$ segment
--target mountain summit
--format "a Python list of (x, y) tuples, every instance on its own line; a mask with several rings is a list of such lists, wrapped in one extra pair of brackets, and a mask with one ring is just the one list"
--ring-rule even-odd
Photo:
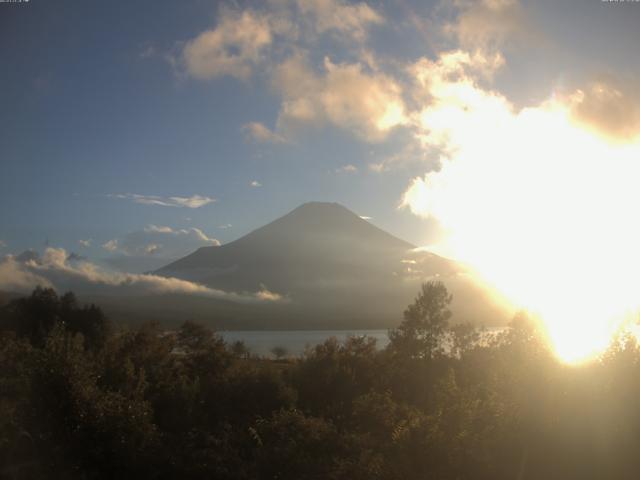
[(405, 251), (416, 247), (409, 243), (399, 239), (376, 227), (338, 203), (310, 202), (302, 205), (282, 217), (267, 225), (254, 231), (242, 238), (237, 242), (251, 242), (271, 239), (279, 241), (282, 245), (293, 246), (296, 242), (308, 244), (313, 243), (321, 250), (340, 246), (347, 247), (350, 242), (356, 242), (359, 248), (367, 247), (372, 248), (401, 250)]
[(382, 268), (385, 273), (390, 274), (387, 263), (391, 260), (398, 266), (402, 256), (416, 247), (395, 237), (369, 223), (341, 205), (334, 203), (311, 202), (302, 205), (289, 213), (233, 242), (221, 246), (205, 247), (157, 271), (158, 274), (197, 281), (216, 288), (238, 290), (257, 290), (263, 283), (272, 289), (289, 290), (312, 283), (348, 278), (359, 279), (362, 271)]

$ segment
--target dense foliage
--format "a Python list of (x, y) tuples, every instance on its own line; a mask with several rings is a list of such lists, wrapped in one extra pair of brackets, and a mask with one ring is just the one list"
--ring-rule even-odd
[(620, 337), (600, 359), (582, 368), (560, 365), (525, 317), (517, 317), (507, 331), (491, 336), (465, 324), (452, 326), (448, 307), (451, 297), (441, 283), (427, 283), (405, 313), (403, 323), (390, 334), (390, 346), (380, 351), (371, 338), (352, 338), (341, 344), (333, 338), (309, 350), (302, 358), (286, 358), (286, 352), (274, 352), (277, 361), (252, 357), (241, 343), (229, 345), (208, 329), (187, 321), (177, 332), (167, 333), (153, 323), (129, 330), (113, 328), (98, 307), (80, 307), (71, 293), (58, 297), (53, 290), (36, 289), (30, 297), (12, 301), (0, 311), (0, 478), (17, 479), (61, 478), (66, 479), (134, 478), (287, 479), (503, 479), (634, 478), (640, 470), (640, 349), (633, 337)]

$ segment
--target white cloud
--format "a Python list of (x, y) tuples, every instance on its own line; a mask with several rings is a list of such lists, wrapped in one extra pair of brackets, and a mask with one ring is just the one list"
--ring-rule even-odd
[[(172, 56), (174, 64), (182, 64), (189, 75), (200, 80), (226, 75), (247, 80), (258, 67), (271, 76), (276, 90), (283, 98), (275, 132), (259, 121), (247, 123), (242, 128), (248, 138), (258, 142), (287, 143), (291, 137), (292, 130), (304, 125), (328, 122), (351, 131), (366, 141), (380, 141), (394, 128), (406, 122), (405, 109), (399, 84), (390, 77), (377, 70), (377, 62), (372, 52), (363, 45), (371, 26), (383, 24), (384, 20), (380, 12), (364, 2), (346, 2), (339, 0), (294, 0), (268, 3), (260, 9), (236, 10), (222, 7), (216, 27), (201, 33), (182, 47), (179, 60)], [(321, 36), (326, 34), (338, 38), (347, 45), (355, 45), (353, 52), (361, 62), (335, 63), (326, 58), (319, 76), (300, 59), (307, 48), (316, 49)], [(138, 198), (139, 203), (163, 205), (165, 200), (154, 197)], [(273, 63), (290, 52), (294, 52), (290, 59), (273, 68)]]
[(404, 103), (402, 99), (400, 86), (390, 78), (380, 73), (369, 74), (364, 72), (360, 64), (334, 64), (326, 57), (325, 62), (326, 75), (325, 80), (325, 89), (321, 94), (320, 99), (327, 116), (334, 124), (352, 131), (368, 140), (378, 140), (384, 138), (390, 130), (406, 122)]
[(271, 54), (291, 47), (295, 42), (316, 44), (319, 35), (330, 34), (347, 44), (355, 42), (359, 44), (365, 42), (370, 26), (384, 24), (384, 19), (379, 12), (364, 2), (352, 3), (335, 0), (296, 0), (298, 1), (271, 2), (259, 9), (248, 8), (243, 10), (226, 7), (220, 9), (217, 24), (212, 28), (203, 32), (181, 46), (179, 57), (169, 55), (170, 64), (182, 66), (188, 75), (201, 80), (227, 75), (246, 81), (257, 67), (268, 64)]
[(291, 57), (277, 67), (272, 80), (274, 87), (283, 97), (278, 121), (278, 125), (284, 132), (305, 125), (321, 124), (327, 122), (350, 131), (366, 141), (381, 141), (393, 129), (407, 122), (401, 87), (397, 82), (383, 73), (367, 71), (361, 63), (333, 63), (328, 57), (324, 59), (323, 71), (319, 76), (312, 70), (304, 56), (299, 54)]
[(48, 287), (52, 287), (52, 284), (45, 278), (24, 268), (13, 256), (10, 255), (0, 260), (0, 290), (16, 292), (25, 292), (37, 286)]
[(273, 88), (282, 95), (283, 99), (278, 124), (282, 127), (287, 127), (290, 122), (294, 123), (301, 122), (311, 123), (316, 122), (321, 115), (321, 106), (316, 95), (323, 87), (321, 79), (316, 77), (309, 64), (305, 55), (299, 52), (277, 66), (272, 79)]
[(287, 300), (286, 298), (279, 294), (271, 291), (263, 284), (260, 285), (261, 289), (254, 294), (260, 300), (266, 302), (282, 302)]
[(285, 137), (274, 132), (260, 122), (250, 122), (242, 126), (242, 131), (246, 132), (247, 138), (258, 142), (279, 144), (280, 143), (286, 143), (287, 141)]
[(454, 35), (460, 46), (468, 50), (495, 51), (504, 47), (508, 42), (512, 42), (532, 35), (532, 30), (521, 4), (518, 0), (473, 0), (457, 2), (457, 14), (455, 20), (445, 25), (445, 31)]
[(436, 170), (440, 168), (440, 161), (438, 156), (429, 151), (424, 149), (423, 145), (419, 142), (420, 135), (416, 135), (415, 128), (413, 131), (407, 130), (410, 135), (407, 139), (403, 141), (404, 145), (398, 150), (396, 150), (380, 159), (372, 162), (368, 164), (369, 170), (379, 174), (400, 168), (404, 168), (420, 166), (432, 170)]
[(5, 248), (7, 245), (4, 241), (0, 240), (0, 248)]
[(317, 33), (332, 32), (346, 38), (362, 42), (366, 38), (368, 29), (373, 25), (383, 24), (384, 20), (381, 14), (364, 2), (354, 3), (349, 3), (338, 0), (297, 0), (298, 9), (302, 15), (312, 22)]
[(0, 263), (0, 289), (27, 291), (38, 285), (55, 288), (61, 291), (72, 290), (79, 294), (88, 293), (96, 293), (108, 295), (132, 295), (177, 293), (224, 299), (244, 303), (285, 301), (281, 295), (269, 291), (264, 287), (259, 291), (251, 293), (243, 293), (227, 292), (210, 288), (200, 284), (175, 278), (146, 274), (116, 273), (106, 271), (91, 263), (84, 261), (69, 262), (67, 253), (64, 249), (47, 248), (41, 258), (22, 262), (11, 256), (5, 257)]
[(359, 170), (358, 169), (357, 167), (351, 164), (346, 164), (336, 169), (335, 172), (339, 174), (342, 173), (355, 173)]
[(155, 270), (179, 258), (187, 255), (204, 246), (217, 246), (221, 244), (217, 239), (209, 237), (201, 230), (194, 227), (183, 229), (176, 229), (166, 226), (149, 225), (142, 230), (131, 232), (119, 239), (112, 240), (107, 250), (115, 255), (102, 260), (111, 267), (120, 271), (131, 272), (146, 272)]
[(165, 243), (167, 237), (170, 237), (178, 239), (190, 239), (201, 244), (199, 246), (209, 245), (207, 246), (218, 246), (221, 244), (217, 239), (209, 237), (199, 228), (192, 227), (185, 229), (172, 229), (171, 227), (165, 226), (148, 225), (144, 230), (145, 233), (154, 234), (161, 234), (165, 239)]
[(92, 240), (90, 239), (80, 239), (79, 241), (78, 239), (78, 244), (82, 247), (86, 248), (90, 247)]
[[(271, 129), (261, 122), (248, 122), (240, 128), (249, 140), (274, 144), (287, 143), (299, 129), (328, 124), (347, 130), (367, 142), (383, 141), (396, 127), (412, 125), (410, 106), (427, 104), (432, 100), (422, 96), (429, 88), (407, 88), (404, 78), (406, 74), (423, 87), (433, 80), (420, 72), (436, 73), (436, 78), (447, 79), (453, 76), (480, 75), (489, 80), (505, 61), (498, 48), (525, 28), (523, 11), (518, 0), (456, 0), (449, 9), (454, 18), (446, 24), (445, 31), (455, 38), (462, 49), (442, 55), (435, 61), (422, 59), (400, 74), (391, 72), (402, 65), (377, 60), (375, 53), (365, 44), (371, 27), (386, 23), (382, 13), (365, 2), (347, 2), (339, 0), (273, 0), (255, 8), (237, 9), (222, 7), (216, 25), (185, 44), (181, 52), (181, 60), (190, 75), (201, 80), (226, 75), (246, 80), (258, 69), (270, 76), (273, 88), (282, 98), (275, 129)], [(311, 64), (309, 52), (321, 51), (321, 35), (330, 35), (354, 47), (337, 61), (326, 55), (321, 65)], [(184, 198), (168, 198), (127, 194), (129, 198), (140, 203), (170, 206), (190, 206), (199, 202), (183, 202)], [(384, 160), (370, 163), (371, 170), (381, 172), (400, 162)]]
[(157, 226), (155, 225), (151, 224), (144, 228), (145, 233), (146, 232), (155, 233), (173, 233), (174, 231), (171, 227), (165, 226)]
[(242, 79), (246, 79), (250, 76), (255, 65), (261, 61), (264, 51), (272, 43), (272, 34), (268, 17), (251, 10), (240, 12), (222, 9), (220, 20), (215, 28), (203, 32), (186, 44), (182, 52), (182, 59), (188, 73), (192, 76), (199, 79), (209, 79), (218, 76), (228, 75)]
[(132, 200), (134, 202), (139, 204), (170, 207), (187, 208), (199, 208), (209, 204), (215, 202), (215, 198), (199, 195), (193, 195), (189, 197), (174, 196), (170, 197), (166, 197), (151, 195), (144, 195), (129, 193), (124, 194), (109, 194), (108, 197), (120, 199)]
[(103, 244), (101, 247), (110, 252), (115, 252), (118, 248), (118, 240), (116, 239), (112, 239)]
[(255, 188), (263, 186), (262, 185), (262, 184), (256, 180), (254, 180), (250, 182), (250, 186)]
[[(174, 229), (168, 226), (149, 225), (142, 230), (131, 232), (120, 239), (114, 239), (102, 246), (110, 252), (116, 252), (127, 257), (143, 257), (152, 256), (166, 261), (160, 263), (164, 263), (168, 260), (173, 260), (188, 254), (203, 246), (219, 246), (220, 242), (216, 239), (209, 237), (201, 230), (194, 227), (183, 229)], [(117, 257), (115, 262), (109, 261), (110, 264), (120, 268), (128, 266), (131, 262)]]
[(163, 246), (159, 244), (154, 244), (153, 243), (146, 245), (144, 248), (144, 253), (147, 255), (156, 255), (163, 247)]
[(608, 78), (594, 81), (568, 95), (566, 99), (571, 109), (572, 117), (578, 122), (597, 133), (617, 141), (628, 141), (640, 136), (640, 100), (634, 84), (631, 88), (620, 84), (619, 80), (612, 78)]
[(435, 62), (422, 57), (408, 69), (415, 79), (414, 97), (423, 100), (422, 107), (411, 114), (412, 122), (418, 139), (423, 146), (428, 146), (440, 148), (446, 156), (450, 147), (455, 147), (450, 134), (463, 131), (475, 139), (479, 137), (469, 129), (476, 127), (483, 132), (488, 128), (497, 128), (499, 125), (488, 125), (484, 114), (494, 114), (492, 121), (502, 120), (500, 116), (513, 109), (506, 98), (499, 94), (490, 90), (484, 90), (478, 86), (476, 79), (478, 75), (486, 75), (503, 65), (502, 55), (497, 54), (491, 58), (479, 53), (471, 55), (467, 52), (458, 50), (441, 54)]
[(218, 228), (223, 229), (227, 229), (232, 227), (232, 224), (228, 223), (228, 224), (219, 225)]
[(379, 162), (375, 163), (370, 163), (368, 166), (370, 170), (377, 173), (381, 173), (387, 170), (388, 170), (388, 166), (383, 162)]
[(449, 94), (450, 98), (466, 99), (474, 93), (470, 87), (476, 87), (477, 77), (490, 79), (504, 65), (505, 59), (499, 51), (489, 54), (478, 51), (474, 53), (459, 49), (442, 53), (434, 60), (424, 57), (409, 65), (407, 70), (413, 81), (415, 86), (411, 93), (418, 104), (423, 106), (439, 99), (445, 95), (444, 89), (463, 86), (467, 87), (467, 92), (453, 91)]

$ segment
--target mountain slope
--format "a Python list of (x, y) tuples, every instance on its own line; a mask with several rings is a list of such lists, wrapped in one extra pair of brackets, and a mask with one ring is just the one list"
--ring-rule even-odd
[(157, 274), (188, 279), (219, 288), (235, 290), (257, 290), (262, 283), (275, 290), (288, 290), (312, 283), (361, 278), (365, 274), (380, 270), (391, 273), (389, 260), (397, 261), (414, 246), (389, 234), (367, 222), (345, 208), (337, 204), (313, 202), (302, 205), (286, 215), (233, 242), (217, 247), (205, 247), (157, 271)]
[[(434, 278), (442, 279), (458, 299), (456, 310), (466, 312), (465, 319), (476, 320), (498, 313), (485, 293), (461, 277), (463, 269), (455, 262), (427, 252), (416, 252), (414, 246), (374, 226), (339, 204), (312, 202), (303, 205), (280, 218), (230, 243), (215, 247), (205, 247), (154, 272), (154, 274), (194, 281), (225, 291), (257, 291), (264, 287), (288, 297), (289, 303), (274, 310), (281, 319), (289, 317), (296, 327), (343, 325), (347, 327), (389, 326), (395, 324), (415, 294), (421, 281)], [(259, 323), (261, 313), (258, 308), (252, 315)], [(504, 319), (496, 320), (486, 323), (499, 323)]]

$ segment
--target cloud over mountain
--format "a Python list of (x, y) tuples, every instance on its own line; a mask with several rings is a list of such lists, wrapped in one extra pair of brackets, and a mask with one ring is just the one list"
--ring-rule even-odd
[(168, 258), (174, 258), (203, 246), (217, 246), (221, 244), (217, 239), (208, 237), (202, 230), (194, 227), (183, 229), (176, 229), (166, 226), (149, 225), (142, 230), (129, 233), (119, 242), (121, 252), (127, 255), (158, 255)]
[(0, 290), (17, 291), (26, 292), (38, 285), (55, 288), (61, 291), (71, 290), (80, 294), (92, 294), (126, 296), (151, 295), (170, 293), (194, 295), (245, 303), (268, 302), (276, 302), (284, 300), (282, 296), (263, 287), (255, 292), (240, 293), (228, 292), (204, 286), (200, 284), (175, 278), (153, 275), (109, 272), (92, 263), (79, 259), (72, 261), (64, 249), (50, 247), (40, 256), (36, 254), (20, 257), (9, 255), (0, 261)]
[(130, 232), (120, 238), (113, 239), (103, 245), (104, 249), (113, 254), (104, 260), (108, 265), (121, 271), (130, 272), (143, 272), (155, 269), (169, 261), (176, 259), (204, 246), (217, 246), (221, 244), (217, 239), (207, 236), (201, 229), (193, 227), (177, 229), (167, 226), (160, 226), (149, 224), (142, 230)]

